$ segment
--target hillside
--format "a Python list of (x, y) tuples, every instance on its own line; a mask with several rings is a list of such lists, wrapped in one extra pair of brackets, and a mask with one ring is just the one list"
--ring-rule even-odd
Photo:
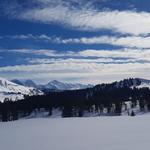
[(41, 91), (36, 89), (32, 87), (28, 87), (14, 83), (3, 78), (0, 78), (0, 101), (4, 101), (5, 98), (14, 100), (18, 99), (22, 99), (24, 95), (31, 95), (42, 94), (42, 92)]
[[(84, 89), (73, 90), (57, 91), (53, 91), (42, 94), (37, 93), (32, 95), (26, 94), (30, 96), (25, 96), (21, 101), (17, 101), (18, 98), (13, 100), (13, 99), (0, 104), (0, 109), (1, 121), (9, 121), (16, 120), (22, 118), (33, 118), (41, 116), (44, 117), (73, 117), (108, 116), (132, 115), (137, 115), (150, 112), (150, 88), (144, 88), (149, 86), (149, 80), (139, 79), (135, 78), (135, 79), (131, 78), (129, 79), (125, 79), (118, 82), (114, 82), (110, 84), (100, 84), (90, 88)], [(13, 90), (17, 87), (23, 87), (16, 84), (11, 84), (9, 81), (5, 82), (3, 81), (2, 87)], [(15, 97), (17, 93), (2, 92), (9, 97), (11, 93)], [(139, 88), (144, 85), (146, 87)], [(18, 93), (22, 95), (22, 93)], [(27, 87), (30, 89), (32, 88)]]

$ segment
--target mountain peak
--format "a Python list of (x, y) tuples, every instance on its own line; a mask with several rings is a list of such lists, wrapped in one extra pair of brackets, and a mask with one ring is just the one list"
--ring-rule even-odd
[(10, 81), (12, 82), (19, 85), (23, 85), (23, 84), (20, 80), (16, 79), (14, 79)]
[(31, 91), (28, 89), (28, 88), (21, 85), (17, 84), (5, 79), (1, 78), (0, 79), (0, 92), (4, 92), (8, 91), (6, 92), (18, 93), (22, 93), (26, 94), (27, 93)]
[(109, 84), (100, 84), (95, 86), (96, 88), (96, 89), (108, 87), (106, 88), (135, 88), (133, 87), (139, 88), (143, 88), (145, 87), (150, 88), (150, 80), (139, 78), (127, 78), (129, 79), (125, 79), (118, 81), (113, 82)]
[(79, 89), (83, 89), (88, 88), (93, 86), (91, 85), (87, 85), (75, 83), (76, 84), (70, 83), (65, 83), (57, 80), (54, 80), (50, 81), (47, 85), (43, 86), (45, 88), (51, 90), (49, 89), (56, 90), (72, 90)]
[(24, 86), (31, 87), (35, 87), (36, 88), (37, 87), (36, 83), (29, 79), (25, 81), (24, 82)]
[(64, 83), (57, 80), (53, 80), (48, 83), (49, 84), (54, 83), (52, 84)]
[(20, 81), (16, 79), (15, 79), (11, 81), (15, 81), (13, 82), (12, 82), (6, 79), (2, 78), (0, 78), (0, 101), (2, 101), (6, 98), (13, 99), (11, 100), (19, 99), (23, 99), (24, 95), (33, 95), (42, 94), (42, 92), (41, 91), (36, 89), (32, 87), (26, 87), (26, 86), (15, 83), (16, 82), (19, 82), (20, 84)]

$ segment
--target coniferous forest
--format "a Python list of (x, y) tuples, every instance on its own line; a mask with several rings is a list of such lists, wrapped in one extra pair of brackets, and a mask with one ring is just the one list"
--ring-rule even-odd
[[(0, 103), (0, 120), (3, 121), (9, 121), (16, 120), (20, 118), (28, 116), (33, 112), (39, 112), (42, 110), (40, 109), (47, 111), (49, 116), (53, 115), (52, 114), (52, 110), (55, 109), (59, 109), (61, 112), (61, 116), (64, 117), (82, 117), (86, 111), (92, 113), (97, 112), (100, 116), (105, 115), (112, 116), (117, 115), (121, 115), (123, 107), (127, 111), (127, 107), (125, 102), (130, 101), (131, 107), (132, 108), (136, 107), (138, 103), (141, 112), (142, 111), (150, 111), (150, 89), (148, 88), (130, 88), (125, 86), (121, 88), (122, 87), (115, 87), (110, 84), (101, 86), (98, 85), (92, 88), (85, 89), (81, 90), (61, 91), (57, 92), (47, 92), (46, 91), (44, 95), (28, 96), (24, 96), (24, 99), (20, 100), (13, 101), (9, 99), (5, 99), (4, 103)], [(133, 116), (135, 115), (133, 111), (132, 111), (130, 115)]]

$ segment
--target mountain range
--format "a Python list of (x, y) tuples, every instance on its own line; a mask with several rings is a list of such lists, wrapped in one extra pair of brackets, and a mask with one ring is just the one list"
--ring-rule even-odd
[(55, 80), (51, 81), (48, 83), (44, 85), (39, 85), (35, 83), (35, 82), (31, 80), (21, 81), (17, 79), (16, 79), (9, 81), (3, 78), (0, 78), (0, 101), (2, 101), (7, 98), (14, 100), (18, 99), (22, 99), (24, 96), (25, 95), (35, 95), (42, 94), (45, 92), (62, 91), (69, 90), (73, 90), (91, 88), (98, 91), (99, 89), (104, 88), (121, 88), (125, 87), (134, 88), (134, 87), (139, 88), (143, 88), (145, 87), (150, 88), (150, 80), (138, 78), (132, 78), (126, 79), (119, 81), (113, 82), (108, 84), (102, 83), (104, 84), (98, 84), (95, 86), (94, 86), (90, 84), (86, 85), (82, 84), (77, 84), (65, 83)]
[(21, 81), (17, 79), (13, 79), (15, 80), (11, 80), (11, 82), (21, 85), (28, 87), (33, 87), (38, 89), (42, 91), (59, 91), (68, 90), (83, 89), (93, 87), (93, 85), (89, 84), (88, 85), (76, 83), (75, 84), (71, 83), (66, 83), (55, 80), (53, 80), (47, 83), (48, 84), (40, 85), (36, 84), (34, 81), (30, 80)]
[(10, 81), (6, 79), (2, 78), (0, 78), (0, 101), (3, 101), (7, 99), (17, 100), (18, 99), (23, 99), (24, 97), (24, 95), (40, 95), (44, 93), (44, 92), (61, 91), (68, 90), (83, 89), (87, 88), (92, 87), (92, 85), (74, 84), (72, 84), (60, 82), (56, 80), (51, 81), (47, 84), (43, 85), (39, 85), (35, 83), (35, 82), (31, 80), (21, 81), (17, 79), (12, 80)]

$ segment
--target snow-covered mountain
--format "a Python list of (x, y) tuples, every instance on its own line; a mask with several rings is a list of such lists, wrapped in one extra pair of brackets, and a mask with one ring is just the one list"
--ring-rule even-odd
[(150, 88), (150, 80), (138, 78), (138, 79), (140, 82), (139, 86), (138, 84), (137, 86), (138, 88), (142, 88), (145, 87)]
[(19, 85), (23, 85), (23, 84), (20, 80), (16, 79), (14, 79), (10, 81)]
[[(50, 81), (48, 84), (42, 85), (37, 85), (34, 81), (30, 80), (22, 81), (15, 79), (16, 80), (12, 80), (12, 82), (17, 84), (22, 85), (27, 87), (31, 87), (36, 88), (40, 90), (55, 91), (60, 90), (58, 91), (63, 90), (67, 90), (84, 89), (93, 87), (93, 85), (89, 84), (88, 85), (76, 83), (76, 84), (69, 83), (65, 83), (55, 80)], [(112, 88), (116, 87), (119, 88), (127, 87), (134, 88), (132, 87), (141, 88), (146, 87), (150, 88), (150, 80), (139, 78), (128, 78), (130, 79), (126, 79), (119, 81), (113, 82), (109, 84), (104, 84), (106, 83), (96, 85), (95, 87), (98, 88), (105, 88), (107, 86), (108, 88), (108, 86)]]
[(38, 87), (35, 82), (29, 79), (24, 81), (21, 81), (17, 79), (13, 79), (12, 81), (11, 79), (11, 82), (21, 85), (28, 87), (32, 87), (37, 88)]
[(16, 93), (29, 94), (32, 92), (32, 88), (28, 88), (14, 83), (7, 80), (3, 78), (0, 78), (0, 92)]
[(104, 84), (106, 83), (96, 85), (94, 88), (96, 90), (107, 88), (112, 88), (110, 89), (115, 88), (123, 88), (125, 87), (132, 88), (136, 87), (134, 88), (150, 88), (150, 80), (139, 78), (128, 78), (130, 79), (126, 79), (119, 81), (113, 82), (108, 84)]
[(14, 83), (3, 78), (0, 78), (0, 101), (2, 101), (6, 98), (12, 99), (13, 100), (18, 99), (22, 99), (24, 95), (32, 95), (41, 94), (41, 91), (38, 90), (32, 87), (25, 87), (25, 86)]
[[(16, 90), (17, 92), (25, 94), (32, 93), (33, 89), (35, 90), (36, 89), (46, 92), (55, 91), (71, 90), (80, 89), (84, 89), (93, 87), (92, 85), (88, 84), (89, 85), (80, 84), (76, 83), (78, 84), (65, 83), (55, 80), (51, 81), (47, 84), (43, 85), (38, 85), (31, 80), (21, 81), (20, 81), (16, 79), (11, 81), (15, 83), (12, 83), (18, 85)], [(100, 84), (95, 86), (94, 88), (95, 90), (99, 90), (99, 89), (107, 87), (112, 88), (121, 88), (125, 87), (134, 88), (132, 87), (141, 88), (146, 87), (150, 88), (150, 80), (139, 78), (128, 78), (130, 79), (126, 79), (119, 81), (118, 81), (108, 84)], [(20, 90), (18, 90), (21, 86), (24, 90), (20, 92)], [(1, 82), (3, 81), (4, 83), (4, 80), (1, 80)], [(12, 92), (14, 92), (13, 90)]]
[(118, 88), (127, 87), (132, 87), (130, 88), (136, 87), (137, 88), (141, 88), (145, 87), (150, 88), (150, 80), (139, 78), (128, 78), (130, 79), (125, 79), (118, 82), (114, 82), (113, 84)]
[(87, 85), (76, 83), (77, 84), (65, 83), (55, 80), (52, 80), (54, 81), (50, 81), (48, 84), (44, 85), (42, 85), (41, 84), (40, 89), (55, 90), (72, 90), (79, 89), (83, 89), (88, 88), (93, 86), (89, 84)]
[(31, 87), (38, 88), (38, 87), (35, 82), (31, 81), (33, 80), (27, 79), (29, 80), (24, 81), (23, 85), (29, 87)]
[(76, 83), (75, 84), (69, 83), (65, 83), (55, 80), (53, 80), (48, 83), (43, 85), (39, 85), (34, 82), (35, 81), (29, 80), (22, 81), (15, 79), (11, 81), (17, 84), (22, 85), (23, 85), (27, 87), (32, 87), (36, 88), (40, 90), (49, 91), (55, 91), (60, 90), (58, 91), (67, 90), (72, 90), (79, 89), (83, 89), (91, 87), (93, 87), (93, 85), (89, 84), (88, 85)]

